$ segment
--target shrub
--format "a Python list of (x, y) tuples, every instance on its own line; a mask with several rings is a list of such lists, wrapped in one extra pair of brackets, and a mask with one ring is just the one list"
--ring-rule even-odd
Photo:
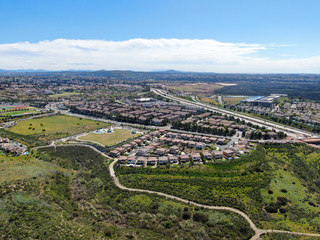
[(315, 202), (310, 201), (308, 202), (310, 206), (317, 207), (317, 204), (313, 203)]
[(182, 216), (183, 219), (186, 220), (190, 219), (191, 217), (191, 213), (189, 212), (184, 212)]
[(167, 229), (172, 227), (173, 225), (172, 221), (170, 220), (165, 223), (165, 228), (167, 228)]
[(202, 213), (195, 213), (193, 216), (193, 220), (196, 221), (200, 221), (204, 223), (208, 222), (209, 218), (208, 220), (208, 216)]
[(288, 190), (284, 189), (279, 190), (284, 193), (287, 193), (287, 191)]
[(273, 191), (272, 190), (268, 190), (268, 194), (273, 194)]
[(270, 203), (269, 205), (265, 207), (265, 210), (270, 213), (277, 213), (278, 209), (277, 205), (274, 203)]
[(280, 208), (279, 210), (281, 214), (283, 214), (287, 212), (287, 209), (285, 208)]
[(285, 197), (277, 197), (277, 205), (283, 206), (288, 205), (286, 204), (290, 201)]

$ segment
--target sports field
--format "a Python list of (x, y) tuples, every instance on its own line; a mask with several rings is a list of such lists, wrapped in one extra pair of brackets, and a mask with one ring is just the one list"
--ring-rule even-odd
[(131, 131), (124, 129), (115, 129), (114, 132), (110, 133), (99, 134), (93, 133), (88, 134), (84, 136), (77, 138), (80, 140), (90, 141), (97, 142), (103, 145), (108, 146), (112, 145), (125, 140), (132, 137), (136, 137), (140, 135), (141, 134), (132, 134)]
[(23, 121), (19, 121), (16, 125), (8, 129), (10, 131), (16, 133), (25, 135), (29, 135), (43, 133), (66, 132), (70, 134), (74, 134), (82, 132), (90, 131), (96, 129), (100, 127), (109, 126), (109, 124), (95, 121), (86, 119), (82, 119), (74, 117), (63, 115), (56, 116), (52, 116), (50, 117), (29, 119)]
[(0, 112), (0, 117), (7, 116), (12, 116), (21, 115), (34, 113), (38, 113), (40, 112), (35, 109), (37, 108), (29, 108), (22, 110), (10, 111)]

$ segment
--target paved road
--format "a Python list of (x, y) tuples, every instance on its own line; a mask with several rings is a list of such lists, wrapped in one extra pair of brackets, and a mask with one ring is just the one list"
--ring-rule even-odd
[(292, 136), (298, 138), (304, 136), (315, 137), (319, 137), (316, 135), (314, 135), (308, 132), (300, 130), (295, 128), (284, 126), (261, 119), (256, 118), (244, 115), (227, 110), (223, 109), (210, 105), (204, 104), (200, 102), (198, 102), (196, 98), (193, 98), (194, 102), (179, 98), (173, 96), (162, 90), (156, 89), (151, 89), (151, 91), (165, 98), (180, 102), (182, 104), (196, 107), (200, 107), (210, 111), (213, 111), (232, 116), (239, 118), (240, 120), (244, 120), (251, 123), (256, 125), (263, 126), (269, 129), (276, 129), (276, 130), (285, 132), (288, 136)]

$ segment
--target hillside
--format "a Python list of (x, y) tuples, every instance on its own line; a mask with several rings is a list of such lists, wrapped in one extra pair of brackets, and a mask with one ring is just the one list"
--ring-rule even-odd
[[(136, 194), (120, 190), (115, 187), (110, 177), (105, 159), (99, 154), (87, 147), (69, 146), (62, 146), (57, 148), (51, 147), (43, 148), (33, 152), (32, 157), (37, 161), (56, 166), (56, 170), (47, 172), (32, 176), (25, 176), (19, 179), (1, 182), (0, 187), (1, 198), (0, 203), (0, 228), (1, 238), (8, 239), (24, 239), (28, 238), (53, 239), (170, 239), (174, 238), (183, 239), (220, 239), (225, 237), (229, 239), (250, 239), (252, 231), (246, 222), (239, 215), (222, 211), (209, 211), (199, 208), (193, 207), (152, 195), (144, 194)], [(6, 172), (0, 172), (4, 177)], [(27, 167), (29, 165), (22, 165), (22, 168)]]

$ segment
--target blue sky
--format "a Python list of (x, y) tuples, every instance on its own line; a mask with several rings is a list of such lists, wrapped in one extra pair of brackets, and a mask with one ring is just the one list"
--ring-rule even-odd
[[(197, 71), (228, 72), (320, 72), (320, 29), (320, 1), (316, 0), (226, 0), (222, 1), (208, 0), (164, 0), (160, 1), (144, 0), (77, 0), (52, 1), (18, 0), (0, 0), (0, 68), (11, 69), (27, 68), (57, 70), (74, 69), (117, 69), (150, 70), (166, 68), (171, 69)], [(88, 45), (94, 51), (73, 52), (74, 44), (79, 44), (78, 49)], [(159, 51), (159, 44), (164, 48), (152, 59), (145, 56), (154, 48)], [(166, 58), (175, 46), (170, 39), (180, 46), (176, 54), (185, 58), (174, 56)], [(211, 40), (212, 42), (206, 42), (201, 49), (197, 40)], [(97, 48), (92, 40), (99, 40), (98, 45), (106, 45)], [(135, 60), (134, 55), (138, 55), (137, 65), (131, 63)], [(58, 64), (54, 63), (65, 58), (69, 59)], [(131, 39), (141, 39), (132, 45)], [(62, 54), (58, 52), (59, 47), (65, 50)], [(125, 48), (119, 48), (119, 44), (126, 44)], [(219, 58), (211, 56), (218, 52)], [(117, 60), (117, 64), (113, 64), (112, 58)], [(117, 50), (113, 49), (112, 45), (117, 45)], [(51, 52), (50, 47), (58, 50)], [(222, 52), (227, 48), (225, 56)], [(250, 46), (238, 45), (244, 43)], [(245, 52), (242, 48), (249, 48)], [(160, 41), (163, 38), (169, 41)], [(184, 40), (193, 41), (185, 43)], [(128, 62), (125, 58), (131, 58)], [(67, 58), (63, 54), (68, 54)], [(88, 59), (83, 61), (78, 59)]]

